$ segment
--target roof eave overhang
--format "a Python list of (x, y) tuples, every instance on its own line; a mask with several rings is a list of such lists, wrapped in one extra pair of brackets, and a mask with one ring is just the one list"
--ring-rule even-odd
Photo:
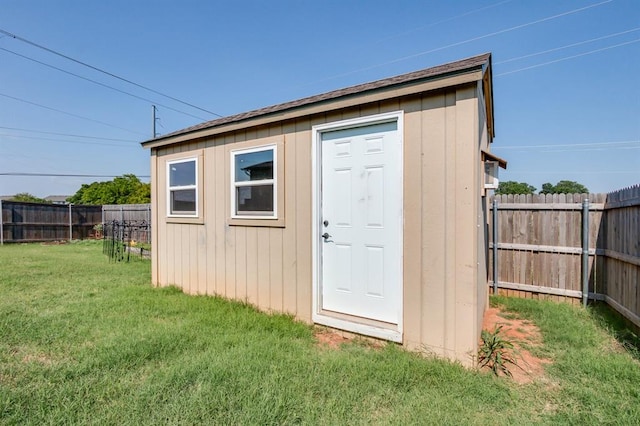
[(483, 150), (482, 151), (482, 161), (494, 161), (498, 163), (500, 167), (506, 170), (507, 168), (507, 161), (487, 151)]
[[(448, 75), (414, 81), (358, 93), (321, 101), (231, 122), (187, 132), (172, 136), (156, 138), (142, 143), (143, 148), (157, 148), (168, 145), (209, 137), (250, 127), (265, 125), (281, 121), (289, 120), (369, 103), (388, 100), (470, 83), (476, 83), (484, 80), (486, 74), (484, 65)], [(491, 91), (490, 76), (489, 78), (489, 88), (485, 87), (485, 101), (491, 103), (487, 98), (491, 98), (490, 92), (486, 94), (487, 90)], [(491, 123), (491, 132), (494, 127)]]
[(495, 137), (494, 116), (492, 77), (491, 55), (483, 68), (483, 74), (482, 81), (485, 105), (487, 127), (489, 139), (489, 143), (493, 142), (493, 138)]

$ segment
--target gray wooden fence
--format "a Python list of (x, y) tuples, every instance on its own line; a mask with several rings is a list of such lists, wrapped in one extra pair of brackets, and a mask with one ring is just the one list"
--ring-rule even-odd
[(94, 225), (101, 223), (102, 206), (70, 205), (64, 205), (6, 201), (0, 201), (0, 244), (12, 242), (25, 242), (56, 241), (74, 239), (86, 239), (94, 236)]
[(121, 205), (103, 205), (102, 210), (103, 214), (102, 221), (104, 223), (110, 222), (114, 220), (121, 222), (131, 222), (131, 221), (151, 223), (151, 204), (123, 204)]
[(122, 205), (106, 205), (102, 206), (102, 222), (104, 227), (105, 235), (112, 235), (116, 228), (122, 229), (124, 237), (128, 239), (143, 243), (151, 243), (151, 204), (124, 204)]
[[(586, 298), (604, 300), (640, 328), (640, 185), (607, 194), (500, 195), (495, 196), (497, 216), (497, 244), (491, 243), (490, 248), (495, 246), (497, 265), (494, 265), (493, 250), (490, 250), (490, 261), (497, 271), (497, 286), (500, 293), (520, 297), (562, 299), (578, 303)], [(494, 268), (490, 268), (490, 280), (493, 284)], [(489, 234), (494, 235), (492, 225)]]

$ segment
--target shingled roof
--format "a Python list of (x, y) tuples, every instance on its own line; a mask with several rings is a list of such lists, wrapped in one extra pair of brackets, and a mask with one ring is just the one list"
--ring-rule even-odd
[(404, 74), (367, 83), (357, 85), (292, 101), (208, 121), (170, 133), (142, 142), (143, 146), (162, 144), (162, 141), (195, 132), (265, 116), (279, 114), (297, 108), (362, 94), (376, 90), (389, 88), (427, 80), (441, 78), (476, 69), (483, 69), (490, 65), (491, 53), (486, 53), (480, 55)]

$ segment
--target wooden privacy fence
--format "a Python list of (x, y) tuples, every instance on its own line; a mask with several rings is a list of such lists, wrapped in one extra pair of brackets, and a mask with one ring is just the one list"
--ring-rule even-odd
[(95, 231), (93, 227), (101, 222), (102, 210), (101, 206), (47, 204), (9, 201), (0, 201), (0, 244), (7, 242), (25, 242), (54, 241), (74, 239), (85, 239), (93, 236)]
[(498, 276), (496, 287), (502, 293), (524, 297), (563, 298), (576, 301), (591, 299), (604, 300), (640, 328), (640, 185), (607, 194), (500, 195), (494, 197), (490, 233), (493, 237), (490, 246), (490, 281), (494, 286), (494, 275)]
[(124, 204), (122, 205), (106, 205), (102, 206), (102, 221), (105, 234), (113, 238), (113, 235), (122, 233), (124, 239), (131, 240), (142, 243), (151, 243), (151, 204)]

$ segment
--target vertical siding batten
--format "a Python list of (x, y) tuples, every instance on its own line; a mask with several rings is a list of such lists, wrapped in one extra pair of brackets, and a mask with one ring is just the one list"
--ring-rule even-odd
[[(445, 283), (446, 238), (445, 231), (447, 186), (445, 173), (446, 119), (445, 107), (446, 97), (444, 91), (424, 96), (421, 100), (421, 136), (420, 140), (421, 150), (421, 180), (418, 185), (419, 190), (423, 192), (421, 207), (422, 234), (421, 239), (421, 275), (423, 291), (421, 303), (423, 308), (421, 331), (421, 341), (439, 355), (445, 355)], [(441, 202), (430, 202), (430, 200), (441, 200)], [(443, 324), (435, 328), (434, 324)]]
[(217, 197), (217, 181), (223, 172), (219, 168), (216, 162), (216, 153), (219, 143), (216, 136), (206, 141), (204, 152), (203, 160), (205, 188), (204, 196), (206, 203), (204, 213), (206, 252), (205, 272), (206, 276), (206, 280), (204, 284), (204, 294), (211, 295), (215, 294), (216, 272), (216, 212), (219, 203), (225, 203)]
[(312, 249), (311, 244), (313, 231), (317, 224), (313, 224), (312, 217), (312, 164), (311, 129), (313, 125), (325, 123), (325, 115), (321, 114), (313, 119), (308, 118), (296, 120), (296, 144), (297, 192), (296, 196), (297, 266), (297, 307), (298, 317), (307, 322), (312, 322), (313, 296)]
[(284, 148), (285, 148), (284, 162), (285, 168), (285, 180), (283, 194), (285, 198), (285, 211), (286, 225), (284, 229), (283, 240), (283, 311), (298, 316), (297, 303), (297, 287), (298, 285), (296, 268), (298, 255), (296, 248), (297, 235), (296, 218), (296, 199), (299, 168), (297, 164), (296, 152), (297, 144), (295, 122), (289, 122), (284, 126), (283, 131), (285, 138)]
[(456, 147), (455, 160), (457, 196), (455, 198), (455, 214), (456, 220), (455, 239), (455, 264), (456, 276), (454, 285), (455, 289), (455, 358), (460, 359), (476, 351), (475, 339), (480, 336), (475, 335), (477, 316), (475, 315), (476, 295), (475, 286), (477, 282), (477, 245), (470, 243), (469, 238), (477, 234), (477, 217), (479, 192), (477, 178), (480, 158), (477, 154), (477, 137), (475, 116), (476, 104), (475, 85), (456, 90)]
[(403, 328), (404, 332), (403, 343), (410, 348), (420, 348), (422, 344), (421, 336), (424, 320), (423, 288), (422, 273), (422, 249), (423, 229), (421, 216), (424, 193), (422, 182), (422, 170), (421, 163), (423, 159), (421, 99), (415, 97), (404, 102), (401, 107), (404, 112), (403, 157), (403, 173), (404, 177), (403, 194), (404, 214), (403, 237), (403, 282), (404, 286), (403, 297)]
[(229, 175), (230, 171), (229, 159), (227, 155), (227, 148), (228, 136), (219, 136), (216, 141), (214, 150), (215, 160), (215, 172), (216, 178), (214, 182), (215, 187), (214, 192), (214, 212), (215, 218), (213, 222), (214, 231), (214, 244), (215, 250), (213, 260), (215, 263), (215, 278), (213, 292), (218, 295), (225, 295), (226, 285), (226, 255), (225, 251), (226, 247), (226, 237), (227, 219), (229, 210), (228, 195), (228, 183), (230, 179)]
[(444, 205), (445, 209), (444, 218), (445, 241), (443, 245), (445, 254), (444, 299), (444, 352), (449, 357), (455, 357), (455, 337), (457, 325), (455, 311), (456, 305), (455, 294), (457, 277), (456, 272), (456, 202), (458, 195), (458, 187), (456, 179), (456, 151), (457, 147), (456, 140), (456, 95), (455, 90), (445, 92), (445, 123), (444, 180), (445, 184)]

